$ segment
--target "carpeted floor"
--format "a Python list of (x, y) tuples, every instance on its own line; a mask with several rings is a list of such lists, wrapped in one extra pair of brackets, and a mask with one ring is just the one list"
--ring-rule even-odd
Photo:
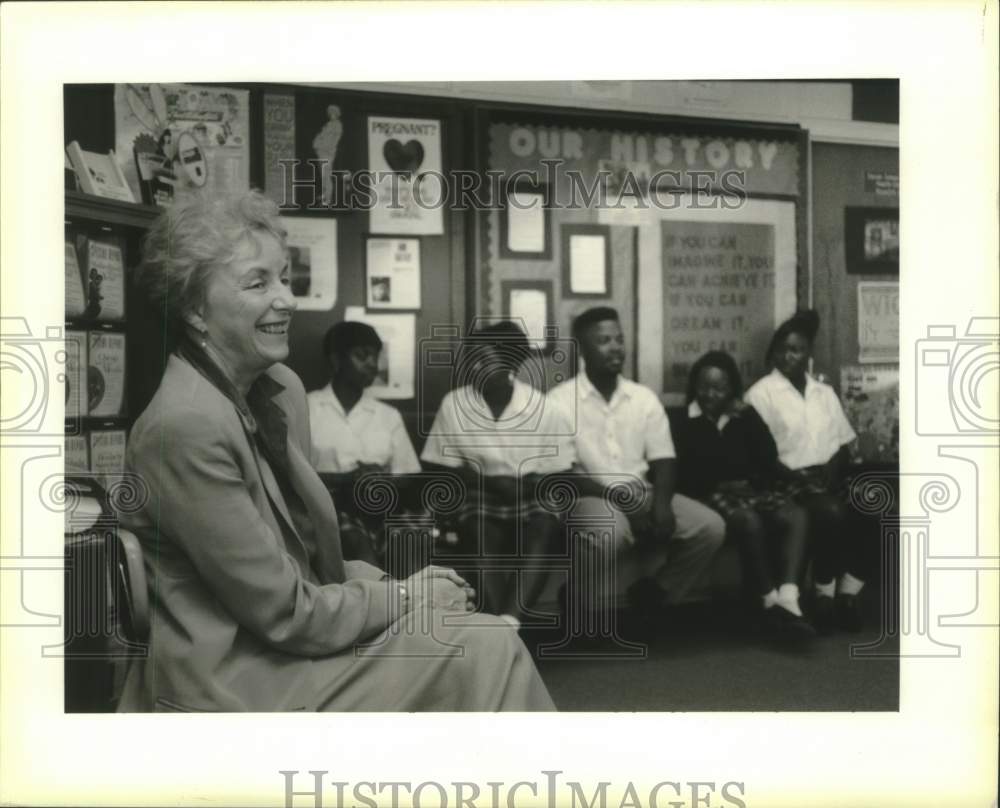
[(543, 645), (559, 643), (561, 631), (524, 631), (525, 640), (533, 651), (541, 673), (560, 711), (894, 711), (898, 709), (899, 671), (898, 658), (852, 658), (851, 645), (877, 644), (879, 653), (893, 656), (898, 650), (898, 635), (882, 638), (877, 592), (866, 592), (866, 630), (859, 634), (838, 633), (813, 639), (800, 648), (778, 645), (756, 630), (737, 604), (700, 604), (673, 608), (654, 620), (641, 619), (625, 611), (615, 617), (621, 642), (580, 637), (554, 653)]

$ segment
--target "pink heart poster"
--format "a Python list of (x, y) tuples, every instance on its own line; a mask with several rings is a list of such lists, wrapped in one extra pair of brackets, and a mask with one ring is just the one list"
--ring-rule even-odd
[(374, 234), (415, 235), (443, 235), (443, 206), (446, 200), (441, 153), (441, 124), (439, 120), (372, 116), (368, 118), (369, 169), (372, 173), (373, 203), (370, 209), (369, 231)]

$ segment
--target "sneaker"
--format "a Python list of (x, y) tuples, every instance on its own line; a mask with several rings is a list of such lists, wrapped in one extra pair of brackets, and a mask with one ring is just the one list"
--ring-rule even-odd
[(780, 604), (775, 604), (765, 610), (765, 624), (770, 632), (776, 636), (791, 640), (806, 640), (816, 636), (816, 631), (810, 623), (803, 617), (795, 614)]

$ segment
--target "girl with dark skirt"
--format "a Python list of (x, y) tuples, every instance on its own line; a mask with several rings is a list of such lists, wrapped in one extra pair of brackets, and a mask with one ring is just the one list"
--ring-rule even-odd
[(690, 371), (686, 411), (672, 419), (671, 427), (677, 451), (679, 491), (715, 509), (726, 521), (728, 533), (738, 540), (748, 584), (760, 595), (767, 627), (778, 635), (801, 638), (812, 636), (815, 630), (804, 618), (799, 605), (799, 581), (806, 561), (807, 513), (782, 489), (776, 444), (759, 414), (741, 401), (742, 382), (734, 359), (723, 351), (710, 351), (696, 361)]

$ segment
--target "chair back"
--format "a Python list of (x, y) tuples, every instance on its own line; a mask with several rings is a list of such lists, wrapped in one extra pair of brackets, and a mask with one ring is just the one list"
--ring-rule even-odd
[(112, 575), (118, 623), (124, 634), (124, 639), (137, 644), (145, 643), (148, 639), (150, 623), (149, 596), (141, 546), (135, 534), (119, 526), (116, 532), (114, 551), (111, 556), (112, 562)]

